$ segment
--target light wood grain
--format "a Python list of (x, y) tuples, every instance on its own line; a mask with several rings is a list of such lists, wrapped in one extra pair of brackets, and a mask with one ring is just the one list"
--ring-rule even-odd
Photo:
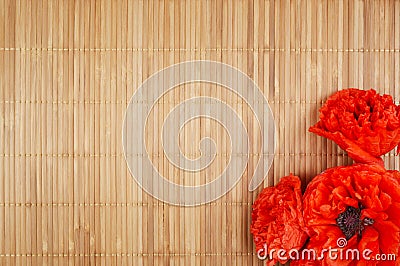
[[(254, 79), (269, 102), (277, 124), (277, 148), (274, 162), (263, 185), (271, 186), (291, 172), (300, 176), (305, 184), (327, 167), (352, 163), (347, 155), (332, 142), (308, 133), (308, 128), (318, 120), (317, 111), (331, 93), (347, 87), (373, 88), (392, 95), (399, 104), (400, 98), (400, 1), (316, 1), (297, 0), (274, 1), (262, 0), (240, 1), (216, 0), (211, 1), (149, 0), (54, 1), (0, 0), (0, 265), (263, 265), (257, 258), (249, 228), (251, 220), (251, 205), (262, 188), (250, 194), (247, 189), (256, 162), (260, 139), (251, 109), (238, 96), (217, 85), (201, 84), (182, 85), (165, 95), (155, 107), (146, 129), (151, 141), (146, 144), (156, 168), (176, 184), (197, 185), (213, 180), (225, 167), (229, 158), (229, 137), (222, 126), (207, 119), (197, 119), (187, 125), (180, 139), (182, 149), (190, 159), (200, 155), (196, 141), (209, 135), (216, 138), (218, 150), (215, 161), (209, 168), (196, 174), (187, 173), (171, 165), (163, 153), (160, 136), (163, 120), (177, 103), (196, 95), (211, 96), (223, 100), (239, 113), (250, 135), (250, 162), (240, 183), (225, 196), (209, 204), (187, 208), (172, 206), (161, 202), (141, 190), (130, 175), (123, 154), (121, 132), (125, 110), (132, 95), (141, 83), (158, 70), (182, 61), (203, 59), (220, 61), (236, 67)], [(400, 159), (392, 152), (384, 157), (387, 168), (400, 169)]]

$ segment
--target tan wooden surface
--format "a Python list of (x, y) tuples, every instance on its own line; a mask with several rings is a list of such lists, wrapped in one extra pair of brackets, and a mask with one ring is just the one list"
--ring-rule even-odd
[[(174, 63), (196, 59), (218, 60), (237, 67), (255, 80), (270, 103), (277, 124), (277, 148), (274, 163), (263, 186), (272, 185), (291, 172), (300, 176), (306, 182), (327, 167), (351, 163), (349, 158), (331, 142), (308, 133), (308, 128), (317, 121), (317, 111), (327, 96), (339, 89), (348, 87), (375, 88), (382, 93), (389, 93), (400, 101), (400, 1), (265, 1), (261, 0), (247, 1), (141, 1), (131, 0), (109, 1), (50, 1), (0, 0), (0, 265), (263, 265), (256, 257), (249, 230), (251, 205), (260, 189), (253, 193), (247, 191), (252, 162), (238, 185), (224, 197), (204, 206), (187, 208), (170, 206), (155, 199), (141, 190), (129, 174), (123, 155), (121, 133), (124, 113), (129, 100), (138, 86), (151, 74)], [(222, 170), (229, 154), (228, 137), (220, 126), (210, 121), (197, 121), (189, 124), (181, 141), (183, 150), (189, 156), (198, 156), (196, 146), (191, 142), (205, 136), (213, 136), (219, 141), (216, 164), (205, 172), (188, 179), (185, 174), (175, 171), (161, 155), (158, 141), (148, 143), (155, 164), (176, 183), (198, 184), (210, 181), (215, 173)], [(253, 126), (251, 113), (241, 100), (223, 89), (205, 84), (195, 84), (194, 92), (203, 95), (211, 94), (231, 103), (239, 112), (248, 128)], [(173, 106), (189, 96), (183, 87), (175, 90), (160, 103), (147, 132), (156, 139), (163, 117)], [(400, 160), (392, 153), (384, 158), (388, 168), (399, 169)], [(255, 151), (258, 143), (251, 142)]]

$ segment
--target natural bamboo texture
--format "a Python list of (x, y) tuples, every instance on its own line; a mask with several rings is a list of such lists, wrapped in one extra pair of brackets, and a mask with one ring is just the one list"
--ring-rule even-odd
[[(153, 73), (172, 64), (188, 60), (201, 59), (216, 60), (235, 66), (255, 80), (271, 106), (277, 125), (277, 147), (275, 160), (263, 187), (270, 186), (291, 172), (300, 176), (305, 184), (317, 174), (329, 167), (351, 163), (347, 155), (333, 143), (308, 132), (308, 128), (317, 121), (319, 109), (328, 96), (339, 89), (350, 87), (371, 88), (393, 95), (398, 104), (400, 97), (400, 1), (266, 1), (262, 0), (246, 1), (141, 1), (131, 0), (109, 1), (52, 1), (0, 0), (0, 265), (263, 265), (257, 258), (249, 229), (251, 218), (251, 206), (260, 190), (249, 192), (247, 188), (257, 155), (257, 142), (250, 141), (253, 151), (248, 169), (235, 188), (219, 200), (199, 207), (175, 207), (161, 202), (141, 190), (130, 175), (124, 160), (121, 135), (124, 113), (130, 98), (141, 83)], [(200, 184), (212, 180), (214, 175), (223, 169), (229, 158), (229, 137), (221, 126), (210, 120), (197, 119), (187, 125), (180, 140), (182, 150), (190, 157), (198, 156), (197, 141), (204, 136), (215, 137), (218, 149), (216, 160), (206, 171), (194, 176), (174, 170), (168, 163), (160, 148), (159, 136), (162, 120), (171, 108), (191, 95), (212, 95), (231, 104), (240, 114), (250, 133), (254, 132), (251, 112), (241, 99), (222, 88), (207, 84), (193, 84), (176, 88), (159, 102), (147, 128), (149, 154), (157, 168), (177, 184)], [(400, 162), (393, 152), (384, 157), (387, 168), (400, 169)]]

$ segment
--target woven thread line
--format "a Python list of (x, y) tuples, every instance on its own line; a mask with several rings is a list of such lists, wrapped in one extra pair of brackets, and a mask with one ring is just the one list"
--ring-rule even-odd
[[(0, 207), (127, 207), (134, 206), (132, 207), (138, 206), (136, 207), (151, 206), (155, 207), (158, 206), (170, 206), (169, 204), (163, 203), (144, 203), (138, 202), (136, 203), (0, 203)], [(253, 204), (250, 202), (226, 202), (222, 203), (213, 202), (209, 203), (203, 205), (205, 206), (250, 206)]]
[[(0, 103), (7, 104), (125, 104), (129, 104), (129, 101), (61, 101), (39, 100), (3, 100), (5, 101), (0, 101)], [(274, 104), (322, 104), (326, 101), (304, 101), (306, 100), (300, 101), (296, 100), (280, 101), (276, 101), (272, 100), (267, 103)], [(214, 100), (206, 101), (202, 101), (198, 100), (193, 103), (206, 104), (218, 104), (221, 102)], [(177, 105), (183, 102), (175, 101), (157, 101), (156, 104), (172, 104)], [(230, 104), (245, 104), (245, 101), (224, 101)], [(148, 101), (132, 101), (132, 103), (141, 104), (149, 104), (153, 102)], [(253, 101), (250, 103), (255, 103), (264, 104), (264, 101)]]
[(89, 52), (98, 52), (96, 51), (105, 52), (111, 51), (122, 52), (149, 52), (180, 51), (189, 52), (193, 51), (206, 52), (221, 52), (225, 51), (250, 52), (396, 52), (394, 53), (400, 52), (400, 49), (366, 49), (362, 48), (358, 49), (344, 49), (322, 48), (293, 48), (289, 49), (281, 48), (68, 48), (42, 47), (35, 48), (15, 47), (17, 48), (9, 47), (1, 47), (0, 51), (24, 51), (37, 52), (66, 51)]
[(159, 257), (170, 256), (174, 257), (191, 256), (255, 256), (255, 253), (237, 252), (225, 253), (220, 253), (121, 253), (103, 254), (99, 253), (83, 254), (67, 254), (63, 253), (57, 254), (0, 254), (0, 257)]
[[(247, 156), (254, 157), (262, 155), (267, 156), (272, 156), (270, 155), (279, 156), (347, 156), (346, 152), (342, 154), (340, 153), (277, 153), (273, 154), (267, 153), (217, 153), (215, 156), (227, 157), (234, 156)], [(0, 154), (0, 157), (121, 157), (125, 155), (121, 153), (122, 154)], [(154, 153), (150, 154), (128, 154), (127, 157), (162, 157), (165, 155), (162, 153)], [(200, 153), (185, 153), (185, 155), (191, 157), (200, 156)], [(390, 157), (394, 155), (388, 154), (382, 155), (386, 157)], [(180, 154), (175, 154), (169, 156), (180, 156)], [(213, 157), (215, 155), (205, 155), (203, 156)]]
[[(74, 104), (121, 104), (126, 105), (130, 103), (129, 101), (61, 101), (39, 100), (4, 100), (0, 102), (0, 104), (55, 104), (53, 105), (62, 104), (67, 104), (65, 105)], [(325, 103), (325, 101), (310, 101), (300, 100), (302, 101), (297, 100), (277, 101), (274, 100), (270, 101), (266, 101), (270, 104), (321, 104), (321, 105)], [(157, 101), (156, 104), (161, 105), (161, 104), (170, 105), (172, 104), (175, 105), (181, 104), (183, 102), (175, 101)], [(205, 104), (219, 104), (219, 101), (209, 100), (211, 101), (202, 102), (198, 101), (198, 103)], [(225, 101), (226, 103), (231, 104), (245, 104), (245, 101)], [(138, 104), (151, 104), (147, 101), (134, 101), (131, 103)], [(253, 101), (252, 103), (264, 104), (264, 102), (258, 101)], [(400, 101), (393, 102), (398, 105)]]
[[(324, 156), (333, 156), (331, 157), (340, 156), (348, 156), (348, 153), (277, 153), (273, 154), (267, 153), (217, 153), (215, 156), (227, 157), (236, 156), (240, 157), (243, 156), (257, 157), (261, 155), (268, 156), (274, 155), (275, 156), (291, 156), (289, 157), (298, 156), (315, 156), (319, 157)], [(72, 158), (81, 157), (121, 157), (126, 156), (122, 153), (120, 154), (0, 154), (0, 157), (6, 157), (4, 158), (13, 157), (74, 157)], [(151, 154), (131, 154), (125, 155), (128, 157), (162, 157), (166, 156), (162, 153), (153, 153)], [(381, 157), (393, 157), (397, 158), (397, 155), (393, 152), (382, 155)], [(193, 157), (198, 157), (202, 154), (198, 153), (185, 153), (186, 156)], [(169, 156), (181, 156), (177, 153)], [(214, 155), (202, 155), (208, 157), (214, 157)]]

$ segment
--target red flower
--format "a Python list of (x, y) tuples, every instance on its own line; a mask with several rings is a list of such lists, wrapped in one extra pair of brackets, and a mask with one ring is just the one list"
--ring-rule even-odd
[(395, 105), (390, 95), (379, 95), (372, 89), (367, 91), (356, 89), (347, 89), (337, 92), (331, 96), (320, 110), (320, 119), (318, 123), (309, 129), (310, 131), (319, 135), (330, 139), (336, 142), (340, 147), (348, 152), (349, 156), (357, 162), (366, 163), (378, 163), (384, 165), (380, 156), (387, 153), (398, 145), (398, 152), (400, 148), (400, 106)]
[[(321, 261), (301, 261), (294, 264), (301, 265), (399, 265), (400, 261), (400, 173), (396, 171), (388, 171), (379, 165), (356, 164), (351, 166), (331, 168), (314, 178), (308, 186), (303, 198), (304, 206), (304, 220), (310, 239), (306, 248), (316, 250), (318, 255), (323, 249), (340, 247), (337, 242), (339, 238), (347, 238), (347, 244), (342, 250), (355, 249), (360, 250), (360, 260), (349, 260), (343, 259), (331, 260), (328, 255)], [(378, 254), (395, 254), (397, 261), (388, 261), (384, 262), (374, 261), (366, 261), (361, 254), (366, 248), (372, 251), (371, 257)]]
[[(288, 252), (291, 249), (299, 249), (303, 246), (307, 239), (307, 235), (304, 230), (304, 221), (302, 215), (302, 204), (301, 181), (297, 176), (290, 175), (282, 178), (280, 182), (274, 187), (265, 188), (259, 195), (253, 205), (251, 229), (251, 233), (253, 234), (258, 254), (264, 256), (265, 248), (269, 250), (274, 249), (278, 250), (283, 249)], [(273, 265), (277, 262), (285, 263), (288, 260), (278, 260), (276, 252), (273, 256), (267, 263), (267, 265)]]

